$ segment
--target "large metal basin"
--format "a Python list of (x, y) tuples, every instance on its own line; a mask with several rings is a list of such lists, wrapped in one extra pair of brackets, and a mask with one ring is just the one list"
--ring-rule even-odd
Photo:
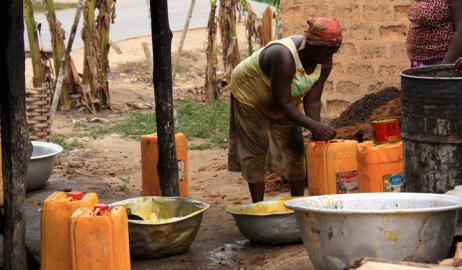
[(235, 205), (228, 207), (227, 212), (232, 214), (239, 229), (243, 235), (254, 243), (268, 245), (281, 245), (301, 242), (301, 237), (294, 211), (291, 210), (284, 207), (284, 202), (287, 200), (280, 200), (276, 201), (269, 201), (252, 204), (242, 205)]
[(129, 220), (129, 231), (130, 253), (133, 258), (144, 259), (159, 258), (181, 253), (187, 250), (192, 243), (196, 236), (200, 226), (202, 218), (202, 214), (209, 208), (208, 204), (188, 198), (180, 197), (164, 197), (153, 196), (149, 197), (139, 197), (121, 201), (111, 204), (110, 207), (119, 206), (124, 206), (133, 214), (138, 215), (145, 220)]
[(296, 211), (297, 220), (301, 229), (303, 242), (312, 263), (318, 269), (343, 269), (361, 258), (377, 258), (418, 262), (435, 263), (444, 258), (450, 250), (455, 230), (457, 210), (462, 208), (461, 202), (452, 196), (436, 194), (416, 193), (363, 193), (361, 194), (345, 194), (307, 197), (286, 202), (286, 206)]
[(36, 141), (31, 141), (33, 148), (32, 155), (28, 165), (26, 176), (26, 191), (31, 191), (40, 188), (46, 184), (53, 170), (55, 163), (56, 156), (63, 151), (62, 147), (56, 144), (46, 142)]

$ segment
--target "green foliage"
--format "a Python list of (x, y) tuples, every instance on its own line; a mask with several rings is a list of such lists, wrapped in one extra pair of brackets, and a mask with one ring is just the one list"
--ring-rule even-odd
[(51, 142), (59, 145), (65, 149), (66, 150), (71, 150), (79, 148), (83, 147), (82, 146), (81, 141), (80, 143), (77, 139), (67, 140), (65, 138), (62, 134), (54, 134), (50, 136), (50, 140)]
[[(195, 102), (190, 100), (176, 102), (176, 107), (178, 118), (178, 126), (175, 131), (184, 133), (189, 139), (198, 138), (205, 139), (205, 143), (195, 146), (194, 149), (206, 149), (217, 146), (224, 145), (227, 140), (229, 124), (229, 103), (220, 101), (210, 105)], [(105, 128), (100, 125), (92, 126), (91, 135), (95, 138), (108, 133), (118, 133), (127, 136), (132, 136), (137, 138), (142, 135), (156, 133), (156, 121), (154, 113), (147, 113), (135, 112), (126, 120), (118, 123), (112, 126)]]

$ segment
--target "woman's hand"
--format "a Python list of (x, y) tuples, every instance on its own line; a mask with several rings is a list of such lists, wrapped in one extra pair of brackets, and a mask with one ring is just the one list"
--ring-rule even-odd
[(319, 122), (311, 128), (312, 135), (312, 139), (316, 141), (328, 141), (336, 137), (336, 130), (331, 127), (325, 124)]
[(455, 61), (454, 65), (455, 63), (455, 67), (456, 71), (460, 72), (461, 74), (462, 72), (462, 57), (460, 57)]

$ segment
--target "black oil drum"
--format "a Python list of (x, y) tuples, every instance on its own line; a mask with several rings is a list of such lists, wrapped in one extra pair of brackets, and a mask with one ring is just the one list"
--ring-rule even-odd
[(456, 71), (452, 65), (437, 65), (418, 68), (408, 69), (401, 72), (402, 104), (401, 135), (403, 139), (404, 169), (405, 182), (403, 186), (403, 191), (416, 192), (422, 192), (443, 193), (462, 183), (462, 75)]

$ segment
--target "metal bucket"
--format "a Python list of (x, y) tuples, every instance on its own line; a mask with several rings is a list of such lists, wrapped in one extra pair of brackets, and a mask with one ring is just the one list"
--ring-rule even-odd
[(31, 191), (40, 188), (46, 184), (54, 168), (56, 156), (63, 151), (62, 147), (56, 144), (38, 141), (31, 141), (33, 148), (32, 155), (30, 160), (28, 164), (26, 176), (26, 191)]
[(132, 257), (142, 259), (160, 258), (181, 253), (186, 251), (192, 243), (196, 236), (200, 226), (202, 218), (202, 214), (209, 208), (208, 204), (188, 198), (180, 197), (168, 197), (153, 196), (134, 198), (113, 203), (109, 207), (122, 206), (130, 210), (130, 212), (143, 218), (145, 220), (129, 220), (129, 231), (130, 253)]
[(462, 202), (452, 196), (436, 194), (414, 193), (361, 193), (359, 194), (344, 194), (308, 197), (289, 201), (284, 205), (289, 208), (295, 210), (303, 241), (311, 261), (317, 269), (324, 270), (344, 269), (362, 258), (377, 258), (393, 260), (434, 263), (444, 258), (450, 250), (455, 230), (457, 210), (462, 208)]
[(243, 205), (235, 205), (228, 207), (227, 212), (233, 215), (233, 217), (240, 231), (243, 235), (254, 243), (266, 245), (282, 245), (287, 244), (300, 243), (301, 241), (300, 231), (297, 223), (294, 211), (284, 207), (284, 202), (287, 200), (277, 200), (273, 201), (269, 201)]
[(453, 65), (438, 65), (405, 70), (401, 72), (402, 104), (401, 129), (401, 135), (403, 139), (404, 165), (404, 172), (405, 180), (403, 188), (406, 191), (443, 193), (462, 183), (462, 168), (460, 164), (462, 159), (462, 115), (461, 111), (462, 97), (462, 75), (455, 70)]

